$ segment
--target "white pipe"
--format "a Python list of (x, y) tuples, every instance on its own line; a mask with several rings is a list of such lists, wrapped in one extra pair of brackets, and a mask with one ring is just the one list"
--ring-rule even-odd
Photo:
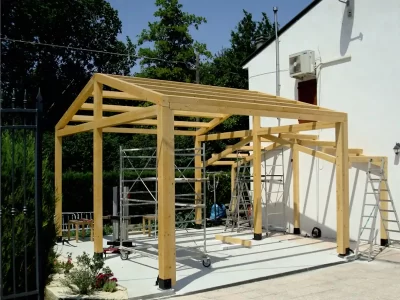
[(320, 64), (321, 66), (335, 62), (341, 61), (344, 60), (351, 59), (351, 55), (345, 55), (345, 56), (329, 60), (325, 62), (320, 61), (322, 62)]

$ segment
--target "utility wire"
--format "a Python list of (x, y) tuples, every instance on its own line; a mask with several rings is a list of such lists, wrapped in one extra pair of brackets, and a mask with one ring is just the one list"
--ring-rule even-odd
[(57, 48), (80, 51), (97, 53), (113, 55), (120, 56), (130, 57), (134, 58), (143, 59), (155, 60), (160, 61), (173, 63), (180, 64), (180, 63), (187, 64), (187, 62), (183, 61), (165, 60), (167, 59), (157, 58), (147, 57), (145, 56), (131, 55), (127, 53), (112, 52), (108, 51), (99, 50), (69, 46), (58, 45), (54, 44), (37, 42), (22, 40), (17, 39), (13, 39), (1, 37), (0, 39), (6, 41), (17, 43), (29, 44), (34, 45), (44, 46), (56, 48)]

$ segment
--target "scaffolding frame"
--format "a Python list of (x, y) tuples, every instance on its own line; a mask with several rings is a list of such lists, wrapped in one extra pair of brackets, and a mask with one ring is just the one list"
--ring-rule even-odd
[[(122, 260), (128, 259), (130, 254), (134, 253), (144, 256), (157, 259), (158, 255), (155, 251), (148, 251), (156, 248), (152, 245), (136, 245), (134, 239), (129, 239), (128, 228), (128, 220), (139, 217), (143, 218), (147, 215), (136, 213), (131, 214), (130, 207), (134, 207), (150, 205), (154, 205), (154, 224), (149, 229), (151, 233), (154, 228), (154, 240), (157, 240), (158, 218), (157, 210), (158, 206), (157, 196), (158, 192), (157, 185), (158, 181), (157, 166), (157, 148), (153, 147), (144, 148), (124, 149), (120, 146), (120, 233), (126, 232), (126, 234), (122, 234), (119, 243), (120, 256)], [(208, 267), (211, 265), (211, 260), (207, 254), (206, 197), (206, 190), (208, 178), (204, 176), (206, 174), (205, 169), (205, 144), (200, 148), (175, 149), (175, 180), (175, 184), (187, 184), (190, 191), (182, 193), (176, 193), (175, 200), (175, 211), (185, 211), (187, 212), (183, 220), (179, 221), (175, 220), (175, 224), (184, 226), (176, 228), (176, 231), (184, 229), (188, 233), (187, 226), (190, 223), (194, 223), (200, 221), (197, 219), (189, 219), (197, 207), (203, 209), (202, 227), (203, 231), (203, 250), (201, 251), (201, 247), (182, 247), (176, 246), (177, 251), (187, 251), (195, 255), (180, 256), (176, 258), (177, 261), (190, 259), (196, 256), (202, 259), (203, 266)], [(193, 172), (197, 168), (201, 168), (203, 176), (202, 178), (190, 178), (185, 173), (189, 171)], [(203, 167), (196, 167), (192, 165), (196, 156), (202, 156)], [(200, 181), (203, 185), (203, 192), (200, 194), (196, 193), (195, 188), (192, 184)], [(126, 171), (134, 171), (137, 178), (133, 179), (127, 179)], [(150, 195), (150, 199), (137, 199), (138, 194)], [(134, 187), (139, 183), (143, 184), (144, 190), (139, 191)], [(148, 176), (144, 177), (142, 174), (147, 171), (152, 173), (156, 176)], [(123, 245), (132, 242), (132, 247)], [(139, 160), (138, 165), (132, 160)], [(145, 231), (146, 227), (141, 229)], [(143, 151), (148, 153), (142, 154)]]

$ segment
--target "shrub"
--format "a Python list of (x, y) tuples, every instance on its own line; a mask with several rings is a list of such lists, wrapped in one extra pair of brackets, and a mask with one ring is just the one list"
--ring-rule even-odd
[[(35, 225), (35, 159), (35, 137), (31, 134), (26, 134), (26, 144), (22, 134), (16, 131), (13, 138), (7, 130), (1, 134), (2, 143), (1, 156), (1, 171), (2, 179), (1, 183), (2, 203), (2, 232), (1, 249), (2, 261), (1, 270), (3, 277), (3, 295), (11, 294), (13, 283), (13, 260), (15, 260), (16, 279), (15, 280), (17, 292), (24, 292), (26, 283), (30, 291), (35, 289), (36, 278)], [(56, 235), (54, 223), (54, 213), (55, 201), (51, 175), (47, 158), (43, 157), (42, 164), (43, 168), (42, 181), (43, 187), (42, 208), (42, 226), (41, 243), (43, 259), (43, 275), (46, 280), (55, 270), (54, 260), (56, 256), (53, 248), (56, 241)], [(12, 151), (14, 147), (14, 195), (12, 191)], [(14, 218), (10, 215), (13, 202), (16, 211)], [(26, 157), (26, 175), (24, 180), (24, 157)], [(26, 201), (26, 214), (24, 214), (24, 197)], [(25, 265), (27, 270), (27, 283), (25, 279)], [(14, 223), (14, 250), (13, 247), (13, 221)], [(25, 258), (25, 244), (26, 246), (26, 261)]]
[[(117, 280), (116, 278), (112, 278), (113, 274), (110, 268), (108, 267), (103, 268), (104, 264), (104, 260), (102, 257), (95, 255), (91, 258), (89, 256), (85, 251), (81, 256), (77, 256), (76, 261), (76, 267), (69, 272), (65, 274), (65, 279), (61, 281), (63, 284), (71, 289), (73, 293), (84, 295), (92, 294), (96, 290), (104, 290), (104, 285), (109, 282), (113, 282), (116, 284)], [(105, 288), (108, 292), (109, 290), (114, 291), (113, 284), (110, 284)]]

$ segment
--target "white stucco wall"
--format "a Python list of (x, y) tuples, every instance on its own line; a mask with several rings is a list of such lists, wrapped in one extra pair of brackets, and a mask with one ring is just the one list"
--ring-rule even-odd
[[(280, 38), (281, 96), (293, 99), (297, 98), (296, 80), (289, 76), (289, 55), (304, 50), (315, 50), (317, 64), (341, 57), (350, 55), (351, 59), (318, 68), (318, 105), (328, 108), (348, 113), (349, 123), (349, 148), (363, 148), (366, 155), (388, 156), (389, 184), (398, 209), (400, 209), (400, 167), (393, 151), (394, 144), (400, 141), (400, 81), (398, 75), (400, 44), (400, 0), (355, 0), (353, 18), (349, 18), (344, 13), (346, 5), (336, 0), (324, 0), (283, 34)], [(300, 194), (301, 230), (309, 233), (315, 225), (320, 227), (324, 237), (336, 237), (336, 194), (334, 165), (304, 154), (300, 154)], [(246, 65), (249, 71), (250, 89), (275, 94), (275, 43), (273, 43)], [(365, 165), (354, 165), (350, 172), (350, 235), (353, 240), (357, 239), (365, 182)], [(288, 206), (286, 210), (286, 219), (292, 231), (292, 186), (288, 187), (291, 175), (290, 166), (290, 151), (286, 151), (285, 164), (289, 170), (286, 174), (286, 187), (289, 191)], [(321, 140), (334, 140), (334, 130), (308, 132), (320, 135)], [(262, 118), (262, 127), (277, 126), (277, 118)], [(281, 125), (296, 123), (295, 121), (282, 119)]]

